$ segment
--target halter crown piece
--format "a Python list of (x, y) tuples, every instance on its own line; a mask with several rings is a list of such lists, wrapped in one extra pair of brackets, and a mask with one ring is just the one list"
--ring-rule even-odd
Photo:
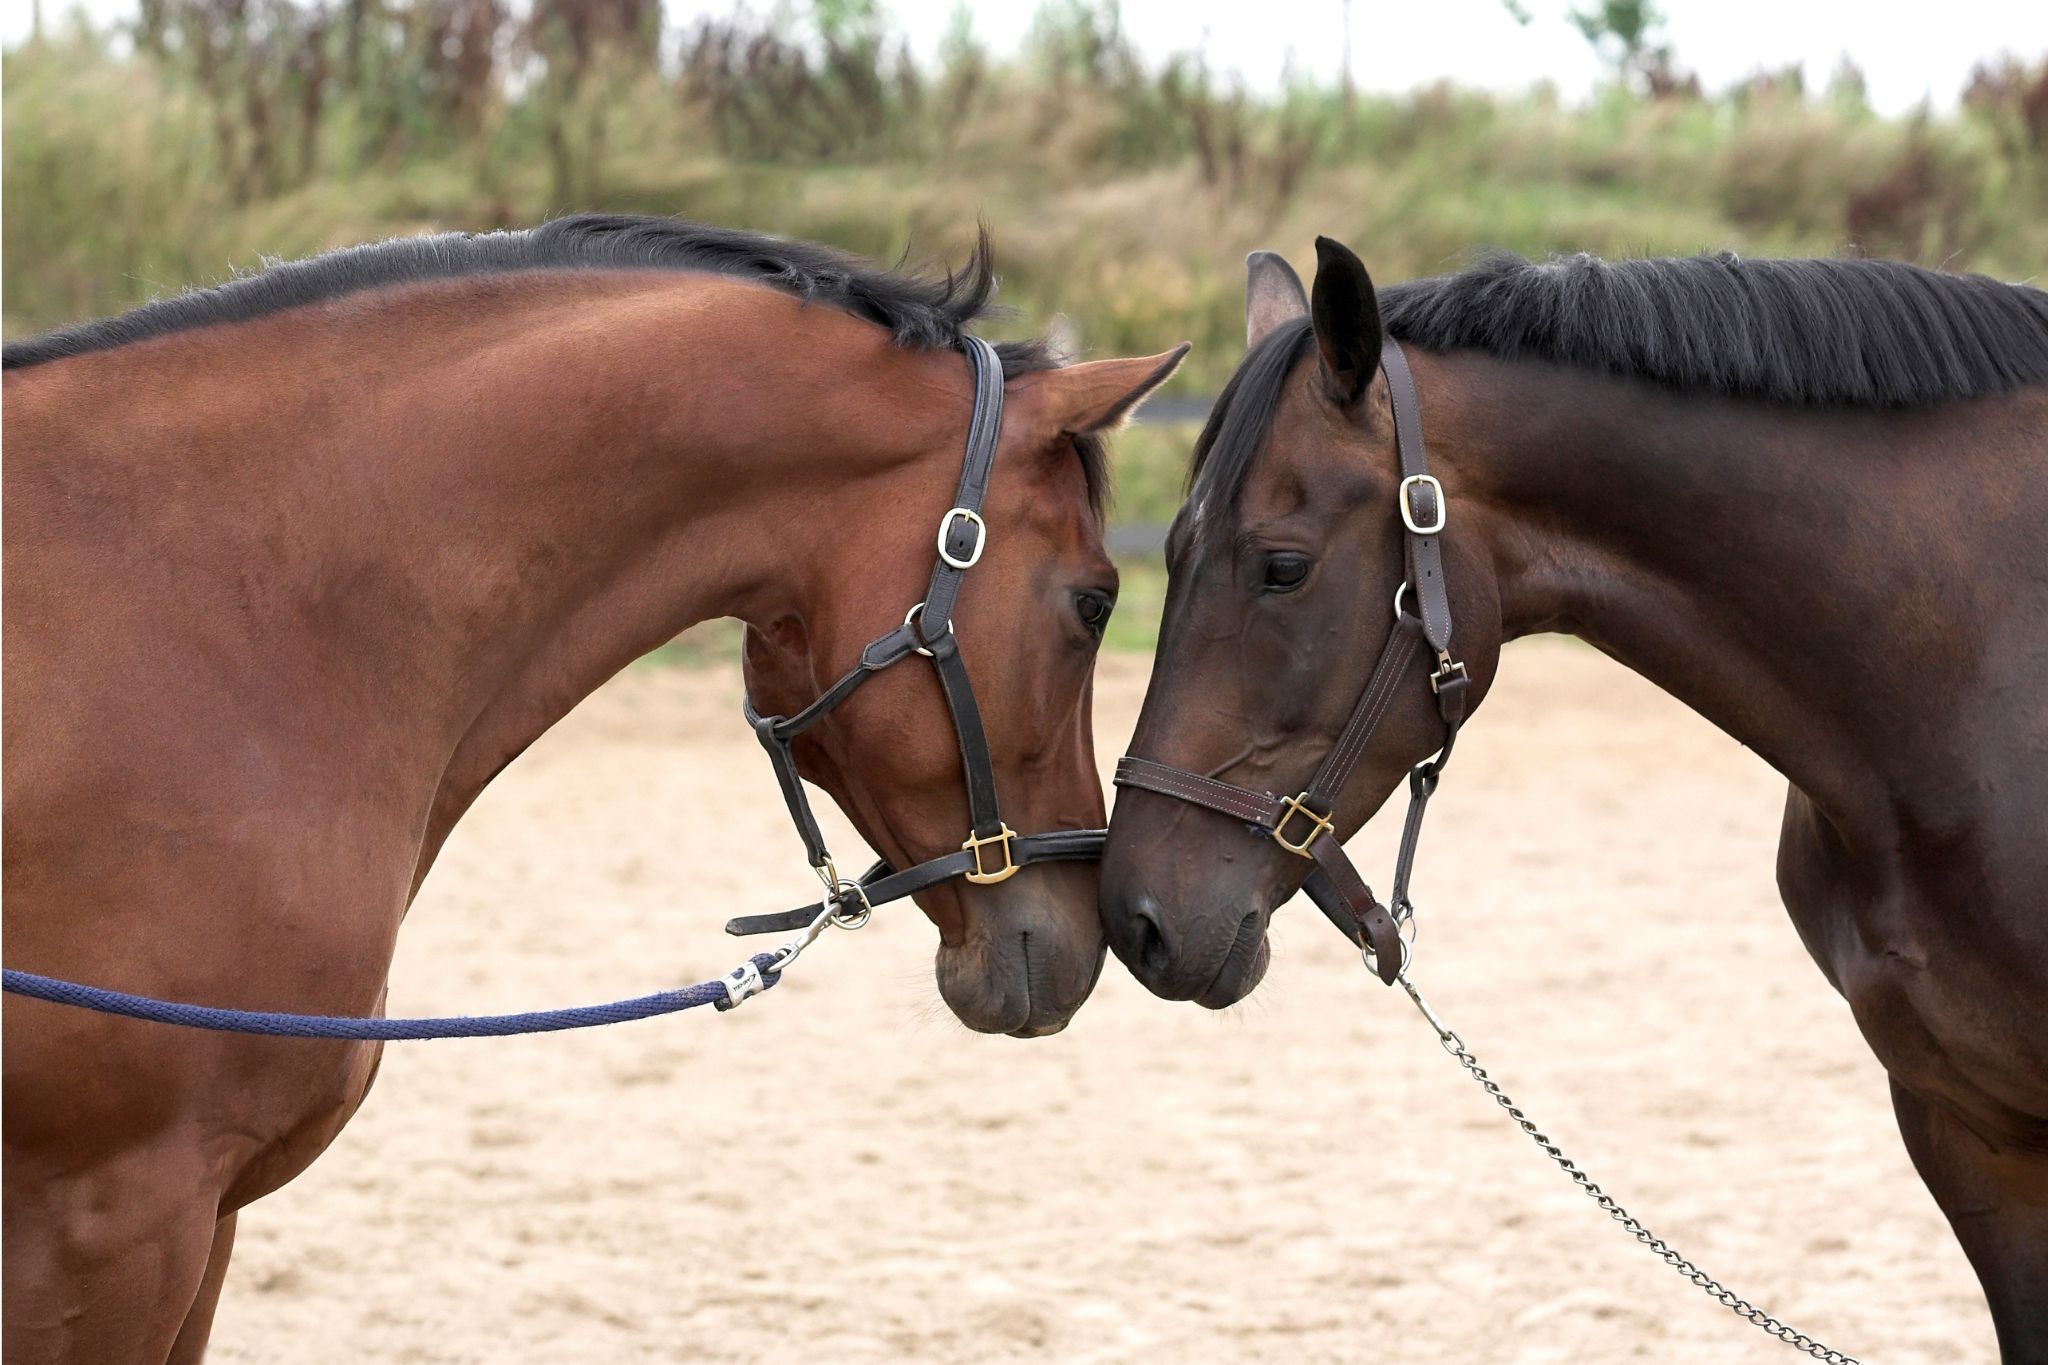
[[(824, 905), (834, 923), (856, 928), (875, 907), (957, 877), (982, 885), (1001, 883), (1032, 862), (1099, 859), (1107, 832), (1097, 829), (1018, 835), (1001, 820), (993, 769), (979, 709), (952, 627), (951, 615), (967, 571), (980, 561), (989, 533), (981, 514), (1000, 438), (1004, 392), (1001, 362), (992, 345), (971, 336), (961, 342), (974, 376), (974, 406), (954, 505), (941, 518), (936, 535), (937, 561), (923, 599), (909, 608), (901, 625), (866, 646), (857, 665), (794, 716), (761, 716), (748, 699), (743, 713), (771, 759), (784, 800), (812, 867), (824, 885)], [(797, 770), (792, 742), (843, 703), (869, 678), (914, 655), (930, 659), (941, 685), (960, 747), (971, 825), (959, 850), (899, 871), (880, 861), (857, 879), (842, 879), (825, 844)], [(821, 906), (809, 905), (786, 912), (735, 918), (725, 928), (734, 935), (788, 932), (816, 923)]]
[[(1304, 790), (1292, 797), (1275, 796), (1129, 754), (1118, 761), (1114, 783), (1173, 797), (1237, 819), (1313, 864), (1303, 888), (1330, 921), (1369, 957), (1379, 978), (1391, 985), (1405, 967), (1406, 947), (1401, 931), (1414, 914), (1408, 888), (1424, 813), (1464, 718), (1470, 679), (1464, 665), (1449, 654), (1452, 624), (1439, 538), (1447, 522), (1447, 504), (1441, 484), (1429, 474), (1414, 382), (1401, 348), (1390, 338), (1383, 343), (1380, 365), (1386, 376), (1395, 420), (1395, 447), (1401, 476), (1396, 499), (1405, 538), (1407, 577), (1393, 600), (1393, 623), (1385, 645), (1340, 736)], [(1397, 693), (1417, 663), (1433, 656), (1434, 666), (1427, 678), (1445, 734), (1439, 751), (1409, 772), (1410, 800), (1389, 905), (1381, 905), (1351, 863), (1334, 831), (1336, 802)], [(1410, 614), (1407, 604), (1411, 592), (1420, 616)]]

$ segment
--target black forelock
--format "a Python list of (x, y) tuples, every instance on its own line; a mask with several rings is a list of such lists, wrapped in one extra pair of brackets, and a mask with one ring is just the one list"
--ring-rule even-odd
[(1287, 377), (1312, 346), (1313, 332), (1307, 315), (1279, 324), (1253, 346), (1221, 392), (1194, 447), (1187, 485), (1191, 497), (1233, 502), (1270, 429)]

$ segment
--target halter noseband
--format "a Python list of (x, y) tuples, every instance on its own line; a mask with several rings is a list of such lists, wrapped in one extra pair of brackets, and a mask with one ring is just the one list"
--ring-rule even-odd
[[(1000, 438), (1004, 392), (1001, 362), (993, 346), (976, 336), (961, 341), (974, 377), (974, 406), (954, 505), (941, 517), (936, 536), (938, 558), (923, 599), (910, 608), (900, 626), (868, 644), (856, 666), (795, 716), (761, 716), (748, 698), (743, 713), (768, 754), (790, 814), (837, 923), (858, 924), (876, 907), (957, 877), (982, 885), (999, 883), (1036, 861), (1099, 859), (1106, 835), (1104, 829), (1066, 830), (1019, 836), (1001, 819), (993, 770), (978, 704), (952, 628), (952, 613), (966, 572), (981, 559), (988, 531), (981, 514)], [(823, 840), (797, 769), (792, 742), (831, 713), (874, 675), (914, 654), (931, 660), (944, 693), (961, 753), (970, 814), (970, 831), (959, 850), (898, 871), (879, 861), (857, 880), (842, 879)], [(739, 917), (726, 924), (728, 933), (742, 935), (800, 930), (820, 917), (818, 904), (780, 913)]]
[[(1470, 677), (1448, 651), (1452, 624), (1439, 539), (1448, 513), (1442, 486), (1429, 472), (1413, 378), (1400, 347), (1389, 337), (1380, 354), (1395, 419), (1395, 446), (1401, 477), (1396, 499), (1405, 537), (1407, 578), (1395, 595), (1393, 627), (1344, 729), (1305, 789), (1293, 797), (1280, 797), (1128, 754), (1117, 763), (1114, 783), (1173, 797), (1241, 820), (1291, 853), (1314, 862), (1303, 888), (1331, 922), (1369, 956), (1382, 980), (1391, 984), (1404, 967), (1405, 947), (1400, 930), (1413, 913), (1408, 886), (1424, 811), (1464, 718)], [(1334, 830), (1336, 802), (1400, 688), (1418, 661), (1434, 655), (1435, 666), (1427, 679), (1446, 733), (1437, 754), (1410, 770), (1410, 800), (1389, 907), (1380, 904), (1348, 858)], [(1403, 605), (1411, 591), (1421, 615), (1410, 615)]]

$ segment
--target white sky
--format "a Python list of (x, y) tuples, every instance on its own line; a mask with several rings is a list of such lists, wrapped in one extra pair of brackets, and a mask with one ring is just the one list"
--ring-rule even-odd
[[(1812, 87), (1820, 86), (1846, 52), (1863, 68), (1876, 107), (1895, 114), (1930, 96), (1938, 108), (1950, 107), (1977, 61), (2007, 50), (2034, 59), (2048, 52), (2048, 0), (1944, 0), (1938, 5), (1891, 0), (1665, 0), (1669, 35), (1681, 65), (1699, 72), (1711, 91), (1761, 68), (1801, 63)], [(1352, 62), (1356, 81), (1368, 91), (1403, 91), (1447, 78), (1469, 86), (1512, 90), (1548, 78), (1572, 98), (1588, 92), (1600, 69), (1587, 44), (1564, 19), (1572, 0), (1526, 0), (1534, 22), (1518, 27), (1497, 0), (1353, 0)], [(1155, 63), (1180, 50), (1202, 48), (1218, 70), (1235, 71), (1251, 86), (1270, 89), (1288, 68), (1334, 81), (1342, 57), (1343, 0), (1260, 0), (1256, 3), (1195, 3), (1190, 0), (1122, 0), (1125, 29)], [(944, 32), (957, 0), (884, 0), (885, 7), (919, 52), (930, 54)], [(1029, 26), (1035, 0), (972, 4), (977, 35), (1000, 52), (1014, 50)], [(29, 32), (32, 0), (0, 0), (0, 41), (15, 43)], [(729, 14), (734, 0), (667, 0), (668, 21), (676, 27), (703, 13)], [(125, 19), (134, 13), (134, 0), (81, 0), (82, 7), (98, 20)], [(70, 0), (43, 0), (46, 23), (71, 7)], [(763, 12), (774, 0), (754, 0), (752, 8)]]

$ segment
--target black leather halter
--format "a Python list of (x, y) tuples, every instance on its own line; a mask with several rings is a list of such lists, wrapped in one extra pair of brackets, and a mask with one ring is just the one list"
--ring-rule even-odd
[[(988, 531), (981, 514), (1000, 437), (1004, 391), (1001, 361), (991, 344), (970, 336), (962, 341), (974, 378), (974, 405), (955, 503), (941, 519), (936, 536), (938, 559), (923, 599), (911, 607), (900, 626), (867, 645), (857, 665), (794, 716), (761, 716), (748, 698), (744, 715), (770, 757), (784, 798), (811, 865), (825, 886), (824, 900), (840, 923), (862, 923), (871, 909), (956, 877), (984, 885), (1002, 882), (1032, 862), (1099, 859), (1106, 835), (1102, 829), (1070, 830), (1019, 836), (1001, 820), (994, 772), (975, 695), (952, 628), (952, 612), (967, 571), (980, 561)], [(914, 655), (928, 658), (937, 672), (959, 742), (970, 813), (970, 831), (959, 850), (899, 871), (879, 861), (857, 880), (842, 879), (826, 847), (797, 769), (792, 742), (827, 716), (875, 674)], [(819, 918), (821, 906), (814, 903), (782, 913), (739, 917), (726, 924), (729, 934), (742, 935), (800, 930)]]
[[(1413, 913), (1408, 886), (1423, 815), (1464, 718), (1469, 680), (1465, 667), (1448, 653), (1452, 626), (1440, 541), (1448, 510), (1441, 485), (1429, 473), (1413, 379), (1400, 347), (1388, 338), (1381, 356), (1395, 418), (1395, 445), (1401, 476), (1396, 500), (1405, 535), (1407, 578), (1394, 599), (1393, 625), (1378, 660), (1341, 735), (1303, 791), (1285, 799), (1132, 755), (1119, 760), (1114, 782), (1172, 797), (1239, 819), (1291, 853), (1314, 862), (1303, 888), (1334, 925), (1371, 957), (1377, 973), (1390, 985), (1406, 965), (1401, 929)], [(1353, 866), (1334, 831), (1335, 804), (1398, 691), (1419, 662), (1433, 654), (1435, 666), (1427, 677), (1445, 733), (1440, 750), (1410, 771), (1411, 796), (1389, 907), (1380, 904)], [(1405, 601), (1412, 590), (1420, 615), (1410, 615)]]

